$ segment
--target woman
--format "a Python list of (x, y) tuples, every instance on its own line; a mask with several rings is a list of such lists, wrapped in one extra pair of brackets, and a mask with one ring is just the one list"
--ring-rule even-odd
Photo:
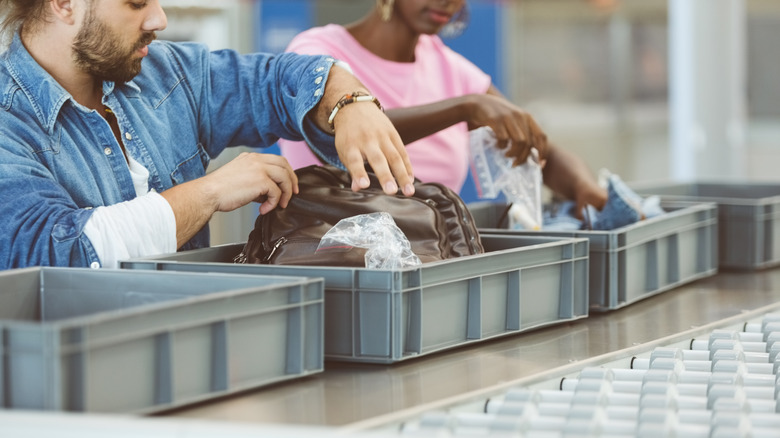
[[(546, 136), (530, 115), (503, 97), (491, 81), (490, 77), (473, 64), (444, 45), (438, 34), (444, 30), (465, 26), (468, 13), (466, 0), (377, 0), (376, 6), (358, 21), (344, 26), (332, 24), (307, 30), (294, 38), (288, 47), (288, 51), (309, 54), (329, 54), (349, 64), (356, 75), (382, 104), (404, 140), (416, 177), (423, 181), (438, 181), (459, 192), (467, 176), (469, 156), (468, 130), (483, 126), (491, 127), (502, 146), (509, 140), (511, 147), (507, 153), (519, 163), (525, 162), (532, 148), (537, 148), (544, 163), (544, 183), (553, 191), (576, 202), (578, 211), (589, 204), (600, 210), (606, 202), (606, 191), (598, 186), (584, 163), (573, 155), (547, 143)], [(282, 153), (294, 168), (322, 162), (304, 145), (280, 140)]]

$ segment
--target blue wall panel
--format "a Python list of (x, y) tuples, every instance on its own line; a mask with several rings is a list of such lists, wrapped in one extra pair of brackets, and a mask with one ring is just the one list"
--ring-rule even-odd
[[(502, 19), (503, 9), (502, 2), (486, 0), (482, 1), (473, 1), (469, 1), (470, 13), (469, 24), (463, 34), (455, 38), (444, 39), (445, 43), (454, 50), (464, 56), (492, 77), (494, 85), (501, 90), (505, 90), (503, 57)], [(465, 202), (472, 202), (479, 199), (472, 175), (470, 173), (460, 193)]]
[[(255, 11), (256, 23), (258, 23), (257, 30), (254, 35), (254, 47), (256, 51), (276, 53), (283, 52), (291, 39), (297, 34), (313, 26), (314, 21), (313, 4), (310, 0), (263, 0), (256, 3)], [(262, 152), (281, 154), (280, 149), (278, 145), (273, 145)]]

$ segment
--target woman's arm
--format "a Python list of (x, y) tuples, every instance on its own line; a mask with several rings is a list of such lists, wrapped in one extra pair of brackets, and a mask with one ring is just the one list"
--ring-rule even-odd
[(461, 122), (467, 122), (471, 130), (485, 125), (491, 127), (496, 135), (499, 146), (504, 147), (509, 141), (514, 146), (506, 154), (515, 158), (518, 163), (525, 162), (532, 148), (536, 148), (544, 159), (547, 147), (547, 136), (541, 129), (531, 115), (502, 96), (492, 85), (486, 94), (471, 94), (448, 99), (425, 105), (388, 110), (387, 115), (394, 124), (405, 144), (409, 143)]
[(583, 208), (587, 205), (591, 205), (598, 210), (602, 209), (607, 199), (607, 191), (598, 185), (590, 170), (582, 159), (566, 150), (550, 144), (548, 150), (547, 160), (543, 170), (543, 181), (552, 191), (568, 199), (575, 201), (577, 208), (577, 214), (581, 216)]
[(467, 107), (471, 104), (467, 101), (474, 95), (468, 95), (444, 100), (429, 104), (403, 108), (387, 109), (386, 113), (400, 134), (404, 144), (408, 144), (461, 122), (468, 121), (468, 114)]
[(400, 133), (404, 143), (409, 143), (460, 122), (468, 122), (470, 130), (483, 126), (490, 126), (496, 133), (499, 144), (512, 142), (506, 156), (514, 157), (517, 163), (525, 162), (532, 146), (540, 151), (540, 158), (545, 164), (543, 172), (544, 183), (553, 191), (568, 199), (575, 200), (580, 212), (585, 205), (591, 205), (600, 210), (606, 202), (606, 191), (598, 185), (590, 170), (582, 159), (564, 149), (548, 143), (545, 135), (538, 126), (531, 115), (510, 102), (492, 85), (485, 95), (473, 94), (441, 101), (426, 105), (388, 110), (387, 114)]

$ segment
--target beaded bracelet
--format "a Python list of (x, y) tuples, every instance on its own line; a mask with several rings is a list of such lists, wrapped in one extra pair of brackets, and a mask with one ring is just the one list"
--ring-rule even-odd
[(376, 97), (363, 92), (358, 91), (358, 92), (349, 93), (342, 97), (335, 105), (328, 119), (328, 123), (332, 131), (335, 132), (334, 121), (336, 115), (340, 109), (349, 104), (356, 102), (374, 102), (380, 110), (384, 110)]

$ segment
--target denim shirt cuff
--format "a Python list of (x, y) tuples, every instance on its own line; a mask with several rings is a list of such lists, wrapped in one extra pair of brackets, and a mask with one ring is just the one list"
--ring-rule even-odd
[(330, 134), (323, 132), (312, 120), (307, 117), (304, 121), (303, 134), (307, 143), (315, 154), (326, 163), (340, 168), (345, 169), (339, 158), (335, 147), (334, 136)]
[(314, 153), (327, 163), (345, 169), (339, 158), (335, 146), (335, 136), (322, 130), (316, 125), (312, 112), (316, 106), (321, 101), (328, 80), (330, 71), (333, 66), (340, 64), (332, 57), (328, 56), (324, 56), (306, 73), (312, 77), (304, 78), (311, 81), (316, 86), (310, 94), (312, 98), (307, 104), (303, 113), (304, 115), (300, 121), (301, 132), (305, 140), (310, 146)]
[[(62, 260), (68, 260), (67, 266), (79, 266), (96, 268), (101, 266), (99, 257), (87, 236), (83, 233), (84, 227), (95, 211), (91, 208), (77, 209), (71, 214), (67, 215), (54, 226), (52, 230), (52, 237), (55, 244), (56, 259), (58, 262)], [(77, 242), (77, 249), (72, 248), (70, 242)]]

